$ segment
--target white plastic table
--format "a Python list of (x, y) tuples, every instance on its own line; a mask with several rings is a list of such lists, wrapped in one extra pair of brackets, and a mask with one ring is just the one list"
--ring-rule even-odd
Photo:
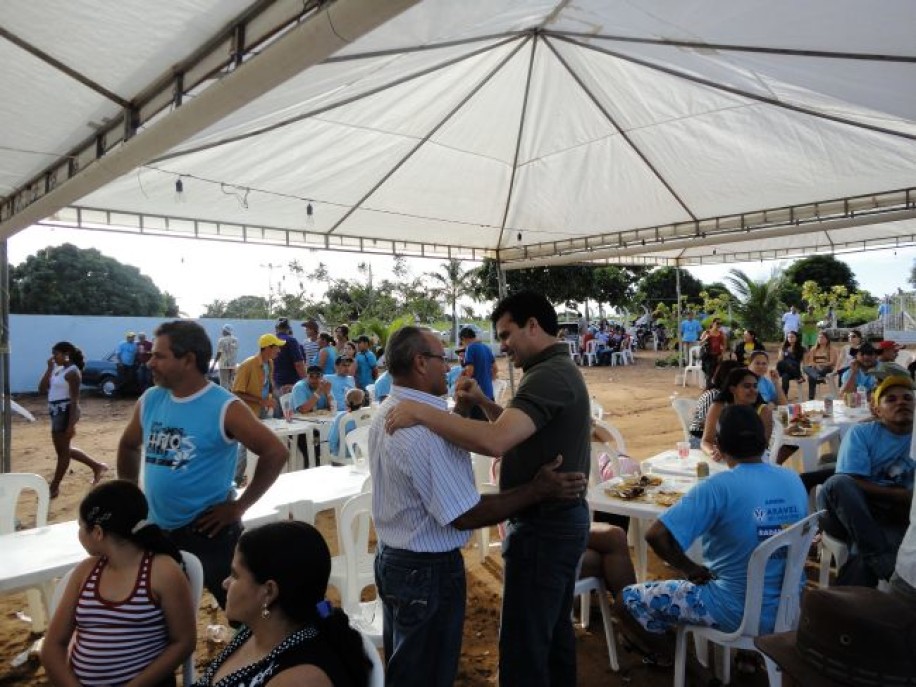
[(364, 482), (369, 476), (368, 472), (357, 470), (350, 466), (339, 466), (324, 465), (314, 468), (283, 473), (256, 503), (246, 513), (242, 523), (253, 524), (289, 517), (289, 508), (292, 504), (303, 501), (311, 502), (314, 512), (332, 508), (338, 510), (348, 499), (361, 493)]
[[(330, 429), (334, 419), (334, 414), (295, 414), (290, 421), (280, 418), (266, 418), (261, 421), (267, 427), (277, 436), (287, 439), (290, 457), (287, 464), (288, 470), (298, 470), (307, 466), (301, 461), (301, 456), (298, 451), (298, 443), (292, 439), (304, 433), (310, 436), (313, 432), (318, 431), (320, 442), (326, 443)], [(317, 465), (314, 442), (307, 441), (308, 464)]]
[[(833, 452), (837, 452), (842, 437), (847, 432), (849, 428), (859, 423), (870, 420), (872, 416), (868, 408), (847, 408), (844, 402), (834, 402), (833, 418), (824, 418), (821, 423), (821, 428), (816, 434), (805, 437), (793, 436), (786, 433), (783, 443), (798, 447), (801, 453), (802, 469), (805, 473), (817, 469), (821, 445), (827, 444)], [(823, 401), (810, 401), (802, 404), (806, 411), (823, 411)]]
[[(636, 556), (635, 572), (638, 581), (645, 581), (647, 573), (647, 544), (645, 540), (645, 534), (648, 528), (667, 508), (651, 501), (627, 500), (609, 496), (604, 492), (610, 483), (602, 483), (589, 489), (587, 495), (588, 506), (595, 510), (629, 517), (633, 543)], [(696, 483), (695, 475), (691, 477), (668, 477), (664, 486), (686, 492)], [(687, 553), (696, 560), (702, 560), (697, 541)]]
[(34, 587), (44, 588), (46, 584), (63, 575), (71, 568), (88, 556), (78, 539), (78, 520), (72, 520), (42, 527), (23, 530), (0, 536), (0, 593), (10, 593)]
[(676, 450), (672, 449), (657, 454), (640, 462), (640, 467), (643, 473), (677, 477), (691, 478), (695, 479), (698, 462), (706, 462), (709, 466), (710, 474), (729, 469), (725, 463), (718, 463), (714, 461), (701, 450), (697, 449), (691, 449), (688, 458), (684, 459), (679, 458)]

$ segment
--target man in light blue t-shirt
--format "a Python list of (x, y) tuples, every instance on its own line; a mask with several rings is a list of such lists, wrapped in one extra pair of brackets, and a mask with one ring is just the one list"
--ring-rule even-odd
[(363, 335), (357, 338), (357, 352), (355, 358), (357, 366), (355, 380), (357, 388), (361, 389), (365, 391), (366, 387), (373, 383), (378, 373), (376, 356), (370, 349), (370, 340), (368, 336)]
[(872, 405), (877, 421), (860, 424), (851, 428), (841, 442), (835, 475), (826, 481), (818, 495), (818, 507), (827, 511), (822, 524), (828, 533), (849, 543), (850, 557), (838, 575), (837, 584), (877, 587), (879, 580), (888, 580), (893, 572), (898, 549), (906, 529), (913, 491), (915, 463), (910, 456), (914, 410), (914, 395), (910, 377), (887, 377), (874, 390)]
[[(762, 422), (753, 407), (730, 405), (723, 410), (716, 432), (718, 448), (731, 468), (700, 482), (653, 524), (646, 536), (647, 541), (662, 559), (685, 574), (686, 579), (665, 580), (631, 585), (624, 589), (616, 610), (627, 632), (635, 642), (651, 651), (669, 655), (673, 649), (673, 643), (665, 632), (679, 624), (705, 625), (730, 633), (740, 625), (743, 615), (749, 557), (760, 543), (807, 515), (807, 497), (799, 476), (793, 472), (761, 461), (767, 444)], [(760, 632), (772, 632), (785, 566), (784, 559), (774, 556), (766, 565)], [(704, 565), (694, 562), (684, 553), (698, 537), (702, 541)]]
[(697, 343), (703, 331), (702, 323), (694, 319), (694, 313), (690, 310), (687, 314), (687, 319), (681, 322), (680, 329), (680, 338), (682, 343), (687, 344)]
[[(286, 448), (237, 396), (206, 379), (213, 347), (204, 329), (196, 322), (178, 320), (161, 324), (156, 330), (149, 366), (156, 386), (147, 390), (137, 403), (131, 419), (121, 437), (117, 451), (118, 477), (136, 483), (143, 469), (144, 489), (149, 505), (149, 520), (162, 528), (177, 547), (195, 554), (203, 565), (205, 585), (223, 608), (227, 595), (222, 583), (229, 573), (236, 542), (241, 533), (241, 519), (246, 510), (257, 501), (276, 479), (289, 454)], [(232, 488), (239, 442), (260, 457), (248, 487), (236, 498)]]

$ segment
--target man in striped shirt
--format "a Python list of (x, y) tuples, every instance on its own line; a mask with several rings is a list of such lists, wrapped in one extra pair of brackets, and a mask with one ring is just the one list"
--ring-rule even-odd
[[(514, 366), (525, 372), (515, 396), (505, 409), (485, 396), (472, 378), (459, 379), (455, 395), (460, 405), (472, 403), (483, 409), (490, 422), (479, 422), (446, 413), (428, 405), (403, 401), (384, 418), (388, 432), (420, 423), (447, 440), (470, 451), (502, 457), (500, 479), (501, 495), (529, 485), (544, 465), (549, 465), (558, 454), (564, 456), (559, 471), (588, 472), (590, 457), (590, 400), (582, 375), (570, 358), (566, 344), (557, 342), (558, 323), (555, 310), (541, 294), (523, 290), (500, 301), (491, 317), (503, 349)], [(586, 502), (581, 498), (573, 500), (548, 500), (522, 510), (509, 519), (504, 550), (504, 590), (500, 634), (499, 680), (502, 686), (576, 685), (575, 636), (570, 618), (577, 567), (588, 536), (589, 516)]]
[(382, 404), (370, 430), (370, 456), (373, 485), (373, 516), (379, 544), (375, 565), (376, 584), (384, 609), (384, 645), (387, 664), (386, 684), (392, 686), (451, 686), (455, 682), (461, 646), (466, 598), (465, 571), (460, 549), (468, 540), (470, 530), (498, 522), (546, 500), (579, 499), (586, 486), (586, 474), (555, 471), (563, 459), (552, 460), (541, 468), (528, 483), (495, 495), (478, 495), (468, 452), (452, 444), (421, 425), (386, 433), (385, 416), (404, 402), (444, 411), (446, 357), (438, 336), (414, 327), (404, 327), (391, 336), (385, 355), (394, 383), (390, 397)]

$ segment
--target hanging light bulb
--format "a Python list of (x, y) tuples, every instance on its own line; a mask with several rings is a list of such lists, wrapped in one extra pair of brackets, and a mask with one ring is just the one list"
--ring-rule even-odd
[(186, 197), (184, 194), (184, 186), (182, 178), (179, 176), (175, 183), (175, 190), (174, 199), (176, 203), (183, 203), (186, 201)]
[(309, 200), (306, 207), (306, 219), (305, 221), (306, 227), (310, 228), (314, 227), (314, 210), (313, 206)]

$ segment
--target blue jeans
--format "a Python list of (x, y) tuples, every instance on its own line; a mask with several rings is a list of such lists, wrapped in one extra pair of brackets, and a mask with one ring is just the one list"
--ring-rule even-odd
[(510, 520), (503, 546), (504, 570), (504, 588), (500, 637), (499, 677), (500, 685), (534, 687), (541, 686), (576, 685), (576, 646), (571, 617), (574, 587), (579, 560), (585, 549), (589, 530), (588, 508), (584, 501), (561, 503), (545, 503), (527, 510), (520, 516)]
[(378, 593), (383, 603), (384, 617), (383, 633), (384, 649), (387, 664), (385, 684), (389, 687), (450, 687), (455, 683), (461, 650), (466, 601), (466, 583), (464, 562), (459, 550), (437, 553), (420, 553), (389, 547), (379, 543), (375, 563), (375, 576)]
[(847, 474), (835, 474), (826, 481), (818, 494), (818, 508), (828, 510), (821, 523), (825, 532), (849, 543), (849, 560), (838, 575), (837, 584), (875, 587), (880, 579), (889, 579), (894, 570), (898, 550), (906, 529), (905, 523), (895, 522), (892, 510), (868, 499), (853, 477)]
[(217, 535), (212, 538), (195, 530), (193, 523), (165, 533), (169, 539), (180, 549), (194, 554), (201, 562), (204, 574), (204, 585), (214, 597), (221, 608), (225, 610), (226, 592), (221, 584), (229, 576), (231, 564), (236, 545), (243, 529), (241, 523), (235, 523), (222, 529)]

